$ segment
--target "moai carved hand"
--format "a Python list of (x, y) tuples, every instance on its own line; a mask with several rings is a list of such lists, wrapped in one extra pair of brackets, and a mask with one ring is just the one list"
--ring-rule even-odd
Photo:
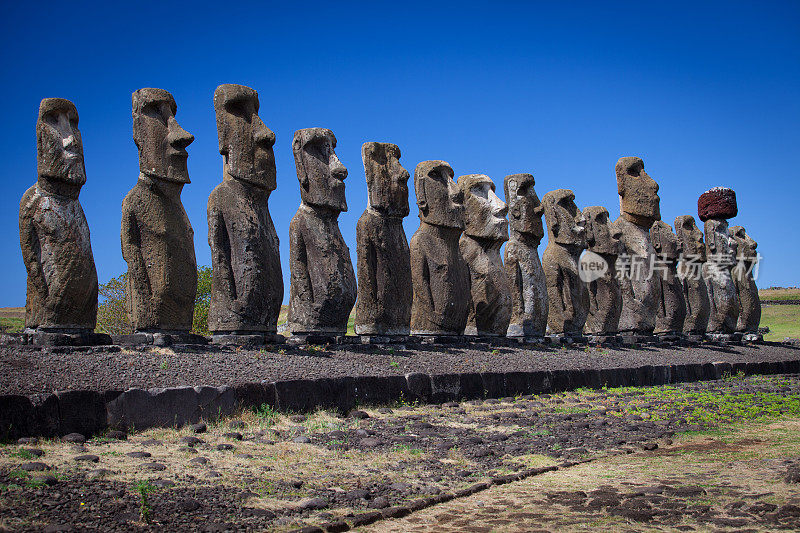
[(586, 246), (585, 219), (575, 203), (574, 192), (565, 188), (546, 193), (543, 199), (544, 213), (548, 229), (548, 244), (541, 259), (547, 282), (549, 308), (548, 317), (548, 329), (550, 334), (572, 337), (580, 337), (588, 314), (589, 306), (589, 295), (585, 284), (579, 275), (579, 257)]
[(187, 332), (191, 329), (197, 285), (197, 269), (194, 248), (192, 227), (179, 197), (184, 185), (190, 183), (187, 166), (188, 153), (186, 149), (195, 139), (179, 125), (175, 117), (177, 107), (173, 96), (163, 89), (142, 88), (132, 94), (133, 137), (139, 152), (140, 174), (136, 184), (123, 200), (121, 239), (123, 257), (128, 265), (128, 285), (129, 303), (132, 322), (136, 331), (162, 331)]
[(729, 233), (735, 241), (737, 253), (736, 264), (732, 270), (732, 274), (739, 301), (739, 314), (736, 330), (743, 333), (757, 333), (761, 316), (761, 306), (755, 279), (755, 274), (758, 268), (757, 243), (746, 232), (744, 227), (740, 226), (729, 227)]
[(735, 241), (729, 234), (727, 218), (737, 215), (736, 193), (730, 188), (716, 187), (702, 194), (698, 199), (698, 215), (705, 224), (706, 260), (704, 267), (705, 278), (710, 304), (710, 314), (706, 333), (715, 334), (730, 334), (736, 331), (739, 312), (739, 304), (736, 288), (731, 273), (736, 258)]
[(356, 333), (362, 335), (408, 335), (410, 330), (411, 306), (413, 296), (409, 247), (401, 220), (409, 214), (408, 187), (409, 172), (400, 165), (400, 149), (392, 143), (367, 142), (362, 145), (362, 156), (368, 188), (368, 206), (357, 223), (357, 257), (358, 291), (354, 325)]
[(357, 297), (356, 280), (349, 253), (338, 225), (338, 215), (347, 209), (344, 180), (347, 176), (347, 170), (335, 154), (336, 138), (330, 130), (322, 128), (309, 128), (296, 131), (293, 140), (293, 150), (301, 193), (301, 204), (290, 224), (290, 266), (291, 276), (288, 327), (293, 334), (321, 334), (344, 335), (347, 329), (348, 318)]
[(46, 98), (41, 101), (36, 127), (37, 137), (37, 182), (24, 193), (20, 203), (19, 220), (20, 242), (23, 259), (28, 273), (25, 323), (27, 328), (54, 331), (93, 331), (96, 325), (98, 285), (97, 275), (91, 247), (89, 228), (78, 197), (82, 186), (86, 182), (81, 134), (78, 128), (78, 114), (74, 103), (60, 98)]
[(538, 246), (544, 235), (543, 225), (541, 220), (544, 210), (534, 188), (535, 180), (531, 174), (515, 174), (504, 177), (504, 189), (508, 210), (508, 217), (510, 228), (510, 239), (505, 248), (504, 257), (504, 267), (509, 280), (512, 303), (512, 313), (507, 333), (511, 337), (543, 337), (546, 331), (548, 307), (546, 280), (538, 253)]
[(504, 336), (508, 329), (512, 307), (509, 281), (504, 270), (500, 254), (501, 245), (508, 240), (507, 205), (495, 194), (495, 186), (489, 176), (475, 174), (458, 177), (458, 184), (464, 197), (465, 215), (465, 230), (459, 241), (460, 254), (470, 269), (471, 285), (471, 297), (469, 317), (465, 332), (469, 335), (485, 335)]
[(683, 327), (683, 333), (697, 335), (705, 334), (710, 312), (710, 305), (708, 293), (705, 281), (703, 277), (703, 266), (706, 261), (706, 250), (702, 232), (697, 226), (694, 219), (691, 215), (684, 215), (676, 218), (674, 224), (675, 232), (681, 244), (682, 251), (681, 260), (678, 264), (677, 272), (682, 284), (686, 309), (686, 316)]
[(618, 331), (619, 321), (622, 309), (622, 294), (616, 274), (616, 262), (620, 248), (620, 234), (611, 223), (607, 209), (600, 206), (590, 206), (583, 209), (583, 214), (586, 220), (586, 229), (587, 249), (598, 256), (606, 266), (602, 276), (587, 283), (590, 305), (585, 327), (585, 333), (593, 335), (615, 335)]
[(469, 269), (459, 253), (458, 241), (464, 227), (463, 194), (453, 180), (454, 173), (449, 164), (443, 161), (424, 161), (416, 166), (414, 182), (421, 227), (413, 235), (410, 243), (413, 295), (411, 322), (411, 333), (422, 335), (459, 335), (463, 333), (468, 318), (470, 295), (470, 282)]
[(657, 193), (659, 188), (657, 183), (644, 171), (643, 161), (637, 157), (623, 157), (616, 163), (615, 170), (622, 214), (614, 223), (615, 230), (621, 234), (620, 262), (628, 262), (628, 266), (623, 269), (623, 275), (620, 283), (623, 299), (623, 306), (619, 324), (620, 333), (651, 335), (655, 327), (657, 312), (660, 300), (660, 283), (657, 272), (652, 272), (651, 267), (654, 251), (649, 238), (649, 230), (653, 223), (660, 218), (660, 199)]
[(657, 315), (655, 333), (664, 334), (675, 334), (683, 331), (683, 326), (686, 315), (686, 306), (683, 291), (683, 284), (677, 274), (677, 266), (678, 260), (682, 253), (682, 244), (669, 225), (661, 221), (656, 221), (651, 228), (650, 237), (656, 256), (657, 264), (660, 269), (661, 299)]
[(220, 153), (224, 157), (223, 180), (211, 193), (207, 207), (209, 231), (208, 238), (212, 256), (212, 288), (209, 315), (209, 330), (216, 334), (275, 333), (284, 291), (279, 252), (279, 240), (270, 215), (268, 204), (269, 196), (276, 187), (276, 169), (273, 149), (275, 135), (258, 116), (259, 102), (257, 91), (243, 85), (223, 84), (213, 93)]

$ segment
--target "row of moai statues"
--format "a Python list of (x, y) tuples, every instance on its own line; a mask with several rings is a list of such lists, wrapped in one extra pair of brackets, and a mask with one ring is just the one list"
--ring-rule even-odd
[[(572, 190), (557, 189), (538, 199), (532, 174), (512, 174), (503, 181), (506, 203), (497, 196), (494, 182), (484, 174), (465, 175), (454, 181), (454, 170), (445, 161), (424, 161), (415, 168), (414, 183), (421, 225), (408, 244), (401, 221), (409, 214), (408, 173), (400, 163), (400, 149), (392, 143), (367, 142), (361, 148), (368, 189), (368, 204), (357, 225), (357, 280), (337, 216), (347, 209), (344, 181), (348, 172), (335, 154), (336, 138), (328, 128), (309, 128), (296, 131), (292, 143), (302, 202), (290, 225), (290, 288), (288, 328), (294, 336), (344, 336), (351, 311), (355, 305), (355, 332), (363, 337), (384, 339), (416, 335), (438, 337), (469, 335), (540, 339), (547, 335), (570, 338), (592, 335), (756, 332), (760, 313), (756, 284), (742, 261), (723, 266), (715, 276), (679, 277), (681, 251), (697, 255), (701, 271), (707, 270), (706, 254), (735, 254), (750, 259), (756, 246), (741, 227), (728, 228), (726, 219), (736, 215), (735, 194), (729, 189), (714, 189), (701, 196), (699, 216), (705, 223), (705, 241), (692, 216), (677, 217), (674, 232), (660, 220), (658, 187), (638, 157), (621, 158), (615, 167), (622, 214), (613, 224), (606, 209), (595, 205), (579, 211)], [(222, 182), (210, 194), (207, 213), (213, 275), (208, 325), (213, 338), (221, 342), (255, 337), (276, 342), (277, 320), (284, 294), (278, 239), (268, 208), (269, 195), (276, 189), (275, 135), (260, 118), (257, 91), (241, 85), (224, 84), (213, 93), (220, 152), (224, 160)], [(187, 149), (194, 137), (178, 125), (176, 100), (164, 89), (144, 88), (132, 93), (133, 137), (139, 152), (139, 179), (122, 203), (121, 253), (128, 265), (127, 298), (132, 325), (138, 334), (190, 335), (198, 278), (192, 228), (179, 196), (188, 182)], [(85, 179), (77, 110), (69, 100), (50, 98), (41, 102), (37, 124), (38, 182), (23, 195), (20, 208), (20, 241), (28, 275), (26, 323), (27, 332), (77, 335), (80, 342), (97, 343), (107, 340), (92, 333), (96, 324), (98, 284), (86, 220), (77, 197)], [(636, 276), (618, 276), (619, 257), (653, 258), (659, 253), (667, 264), (657, 272), (652, 261), (639, 261)], [(587, 281), (579, 270), (584, 249), (599, 261), (601, 274)], [(540, 261), (537, 247), (544, 236), (543, 215), (550, 240)]]

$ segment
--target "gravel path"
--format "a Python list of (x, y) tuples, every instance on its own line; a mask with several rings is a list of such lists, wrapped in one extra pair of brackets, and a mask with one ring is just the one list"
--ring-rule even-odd
[(30, 347), (0, 347), (0, 394), (34, 394), (73, 389), (106, 390), (124, 390), (134, 387), (142, 388), (207, 385), (217, 386), (244, 383), (325, 377), (405, 374), (413, 371), (434, 374), (473, 372), (531, 371), (565, 369), (634, 367), (649, 365), (725, 362), (762, 362), (800, 359), (800, 348), (773, 343), (747, 346), (732, 346), (608, 348), (542, 349), (496, 347), (478, 344), (467, 346), (441, 347), (419, 346), (393, 350), (367, 346), (345, 346), (327, 349), (272, 348), (276, 351), (235, 349), (212, 347), (181, 347), (120, 350), (116, 347), (96, 348), (82, 351), (68, 348), (35, 349)]

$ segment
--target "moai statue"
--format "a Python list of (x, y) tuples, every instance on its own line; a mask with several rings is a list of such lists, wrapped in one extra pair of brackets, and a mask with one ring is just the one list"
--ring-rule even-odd
[(258, 115), (259, 101), (257, 91), (243, 85), (223, 84), (215, 90), (214, 101), (220, 153), (223, 157), (223, 181), (211, 193), (207, 207), (212, 266), (212, 283), (208, 325), (216, 342), (241, 341), (244, 334), (252, 341), (274, 341), (284, 291), (279, 252), (279, 240), (269, 212), (268, 202), (271, 192), (276, 189), (276, 169), (273, 148), (275, 136)]
[(41, 337), (51, 333), (64, 335), (66, 343), (85, 344), (101, 342), (92, 333), (96, 325), (98, 282), (91, 246), (89, 228), (78, 197), (82, 186), (86, 182), (81, 134), (78, 128), (78, 115), (75, 105), (66, 99), (47, 98), (41, 101), (36, 127), (37, 139), (37, 182), (24, 193), (20, 203), (19, 220), (20, 242), (23, 259), (28, 273), (25, 324), (27, 328)]
[(669, 225), (662, 221), (654, 221), (650, 231), (650, 238), (660, 266), (661, 299), (657, 314), (655, 332), (663, 337), (668, 336), (675, 336), (681, 333), (686, 315), (686, 306), (683, 291), (683, 284), (677, 273), (677, 265), (679, 257), (682, 253), (682, 244)]
[(676, 234), (682, 245), (682, 259), (678, 265), (678, 274), (682, 281), (684, 299), (686, 306), (686, 315), (683, 326), (683, 333), (694, 336), (705, 334), (710, 314), (710, 303), (706, 283), (703, 277), (703, 266), (706, 260), (706, 250), (703, 237), (703, 233), (697, 226), (694, 219), (690, 214), (676, 217), (674, 225)]
[(504, 267), (509, 280), (512, 303), (512, 313), (507, 333), (509, 337), (541, 338), (545, 335), (548, 309), (546, 280), (537, 249), (544, 233), (541, 217), (544, 211), (534, 187), (535, 181), (531, 174), (515, 174), (504, 177), (505, 198), (508, 205), (508, 217), (510, 228), (510, 239), (506, 245), (504, 255)]
[(470, 300), (470, 279), (469, 268), (462, 258), (459, 249), (459, 239), (464, 227), (463, 195), (453, 179), (454, 172), (448, 163), (441, 161), (423, 161), (415, 168), (414, 183), (421, 225), (412, 237), (410, 245), (413, 293), (411, 321), (411, 334), (416, 335), (461, 335), (465, 329), (468, 317)]
[(652, 271), (652, 258), (654, 250), (649, 238), (649, 230), (653, 223), (660, 218), (660, 199), (657, 193), (660, 186), (644, 171), (644, 163), (639, 157), (623, 157), (618, 160), (615, 169), (620, 200), (621, 215), (614, 223), (614, 230), (620, 234), (621, 247), (619, 260), (623, 275), (620, 283), (623, 299), (623, 306), (619, 324), (619, 332), (628, 335), (651, 335), (655, 327), (657, 312), (660, 301), (660, 283), (657, 272)]
[(132, 322), (136, 332), (175, 334), (187, 334), (192, 327), (197, 282), (197, 270), (193, 240), (193, 231), (180, 199), (181, 192), (185, 184), (190, 183), (187, 167), (188, 154), (186, 148), (195, 139), (179, 125), (175, 117), (177, 107), (173, 96), (163, 89), (145, 88), (133, 92), (132, 100), (133, 137), (139, 153), (140, 174), (136, 184), (123, 200), (121, 238), (123, 256), (128, 266), (128, 303)]
[[(596, 269), (584, 271), (584, 281), (586, 281), (589, 295), (589, 310), (584, 329), (585, 333), (596, 337), (613, 336), (617, 334), (622, 307), (622, 295), (620, 285), (616, 275), (616, 262), (620, 247), (620, 235), (611, 223), (607, 208), (599, 206), (590, 206), (583, 209), (583, 214), (586, 220), (586, 235), (587, 247), (591, 260), (597, 261)], [(585, 255), (581, 262), (588, 259)], [(591, 281), (586, 278), (590, 275)]]
[(716, 187), (702, 194), (698, 200), (698, 215), (705, 224), (705, 236), (707, 261), (704, 266), (704, 274), (710, 302), (710, 314), (706, 333), (712, 335), (729, 335), (735, 332), (739, 313), (739, 304), (735, 285), (730, 271), (734, 263), (736, 252), (735, 248), (736, 242), (728, 233), (728, 218), (735, 217), (738, 212), (734, 190), (728, 188)]
[(586, 247), (585, 220), (574, 201), (575, 197), (571, 190), (559, 189), (546, 193), (543, 198), (544, 214), (548, 230), (548, 244), (543, 254), (542, 263), (547, 283), (549, 308), (548, 317), (548, 330), (551, 335), (563, 336), (567, 338), (581, 337), (589, 309), (589, 295), (586, 285), (579, 275), (579, 257)]
[(729, 233), (736, 242), (737, 258), (736, 266), (731, 270), (739, 301), (739, 314), (736, 330), (750, 336), (755, 336), (753, 340), (758, 339), (758, 331), (761, 315), (761, 306), (754, 274), (757, 268), (758, 257), (756, 252), (757, 244), (746, 232), (744, 227), (740, 226), (729, 227)]
[(477, 335), (504, 336), (508, 329), (512, 308), (510, 285), (500, 255), (500, 248), (508, 239), (507, 205), (495, 194), (495, 185), (488, 176), (476, 174), (460, 176), (457, 183), (464, 197), (465, 221), (464, 231), (459, 241), (460, 252), (470, 271), (471, 300), (468, 321), (465, 331), (466, 335)]
[(335, 154), (336, 138), (331, 130), (323, 128), (309, 128), (296, 131), (293, 140), (293, 150), (301, 193), (301, 204), (290, 224), (290, 268), (291, 274), (288, 330), (300, 337), (312, 334), (330, 336), (345, 335), (349, 316), (357, 296), (356, 279), (349, 252), (338, 225), (339, 214), (347, 210), (344, 181), (347, 176), (347, 170)]
[(368, 205), (357, 224), (357, 255), (358, 295), (356, 302), (354, 327), (357, 334), (372, 336), (408, 336), (410, 329), (412, 290), (410, 252), (402, 222), (409, 213), (408, 186), (409, 173), (400, 163), (401, 152), (397, 145), (389, 143), (367, 142), (362, 145), (362, 156), (368, 189)]

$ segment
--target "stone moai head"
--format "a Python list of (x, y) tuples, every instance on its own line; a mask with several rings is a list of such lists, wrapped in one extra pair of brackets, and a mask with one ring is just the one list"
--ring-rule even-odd
[(591, 251), (600, 254), (618, 255), (620, 252), (620, 247), (621, 231), (617, 230), (611, 223), (609, 213), (605, 207), (599, 206), (587, 206), (582, 211), (586, 221), (586, 240), (587, 248)]
[(464, 215), (463, 194), (453, 179), (454, 173), (450, 165), (443, 161), (434, 160), (420, 162), (415, 169), (414, 183), (420, 219), (429, 224), (446, 227), (464, 229)]
[(641, 226), (650, 227), (654, 221), (661, 219), (660, 212), (660, 199), (658, 195), (659, 186), (644, 170), (644, 164), (641, 158), (635, 157), (623, 157), (618, 160), (615, 167), (621, 211), (627, 220)]
[(667, 260), (676, 262), (682, 251), (682, 246), (681, 242), (673, 232), (671, 227), (666, 223), (662, 221), (655, 221), (651, 227), (650, 232), (650, 240), (656, 254), (663, 256)]
[(392, 143), (367, 142), (362, 145), (362, 157), (368, 189), (368, 205), (382, 214), (393, 217), (405, 217), (409, 214), (408, 189), (408, 181), (410, 174), (399, 162), (401, 155), (399, 147)]
[(331, 130), (324, 128), (306, 128), (295, 132), (292, 144), (298, 178), (300, 185), (302, 202), (308, 205), (328, 208), (338, 212), (347, 212), (347, 205), (345, 195), (345, 180), (348, 174), (346, 167), (342, 164), (334, 151), (337, 143), (336, 138)]
[(757, 242), (750, 237), (746, 232), (744, 227), (740, 226), (729, 227), (729, 233), (736, 243), (737, 254), (742, 258), (755, 260), (756, 256)]
[(683, 253), (687, 256), (694, 258), (700, 262), (706, 261), (706, 251), (703, 232), (697, 226), (694, 218), (690, 214), (676, 217), (674, 224), (675, 232), (681, 244)]
[(224, 84), (217, 87), (214, 93), (214, 102), (220, 154), (224, 156), (227, 172), (234, 178), (254, 185), (272, 192), (276, 187), (276, 168), (273, 150), (275, 135), (264, 123), (258, 115), (259, 105), (258, 93), (253, 89), (242, 85)]
[(177, 107), (173, 96), (165, 90), (154, 88), (142, 88), (132, 93), (133, 138), (139, 152), (140, 173), (150, 177), (177, 183), (190, 183), (187, 165), (188, 153), (185, 149), (194, 141), (194, 136), (185, 131), (178, 123), (175, 117)]
[(543, 199), (544, 214), (548, 230), (548, 238), (552, 242), (564, 245), (575, 245), (586, 248), (585, 219), (575, 203), (575, 196), (571, 190), (559, 189), (546, 193)]
[(86, 182), (82, 141), (78, 125), (78, 115), (75, 105), (69, 100), (58, 98), (46, 98), (41, 101), (39, 111), (36, 128), (37, 138), (37, 172), (40, 179), (57, 181), (72, 185), (78, 190)]
[(495, 184), (487, 175), (473, 174), (459, 177), (457, 184), (461, 190), (464, 198), (465, 222), (464, 233), (472, 237), (489, 239), (495, 241), (508, 241), (508, 221), (506, 217), (508, 210), (506, 204), (495, 194)]
[(538, 241), (542, 239), (544, 235), (542, 220), (544, 210), (534, 188), (535, 182), (533, 175), (524, 173), (506, 176), (504, 180), (504, 191), (508, 209), (508, 220), (511, 227), (514, 231), (530, 235)]

